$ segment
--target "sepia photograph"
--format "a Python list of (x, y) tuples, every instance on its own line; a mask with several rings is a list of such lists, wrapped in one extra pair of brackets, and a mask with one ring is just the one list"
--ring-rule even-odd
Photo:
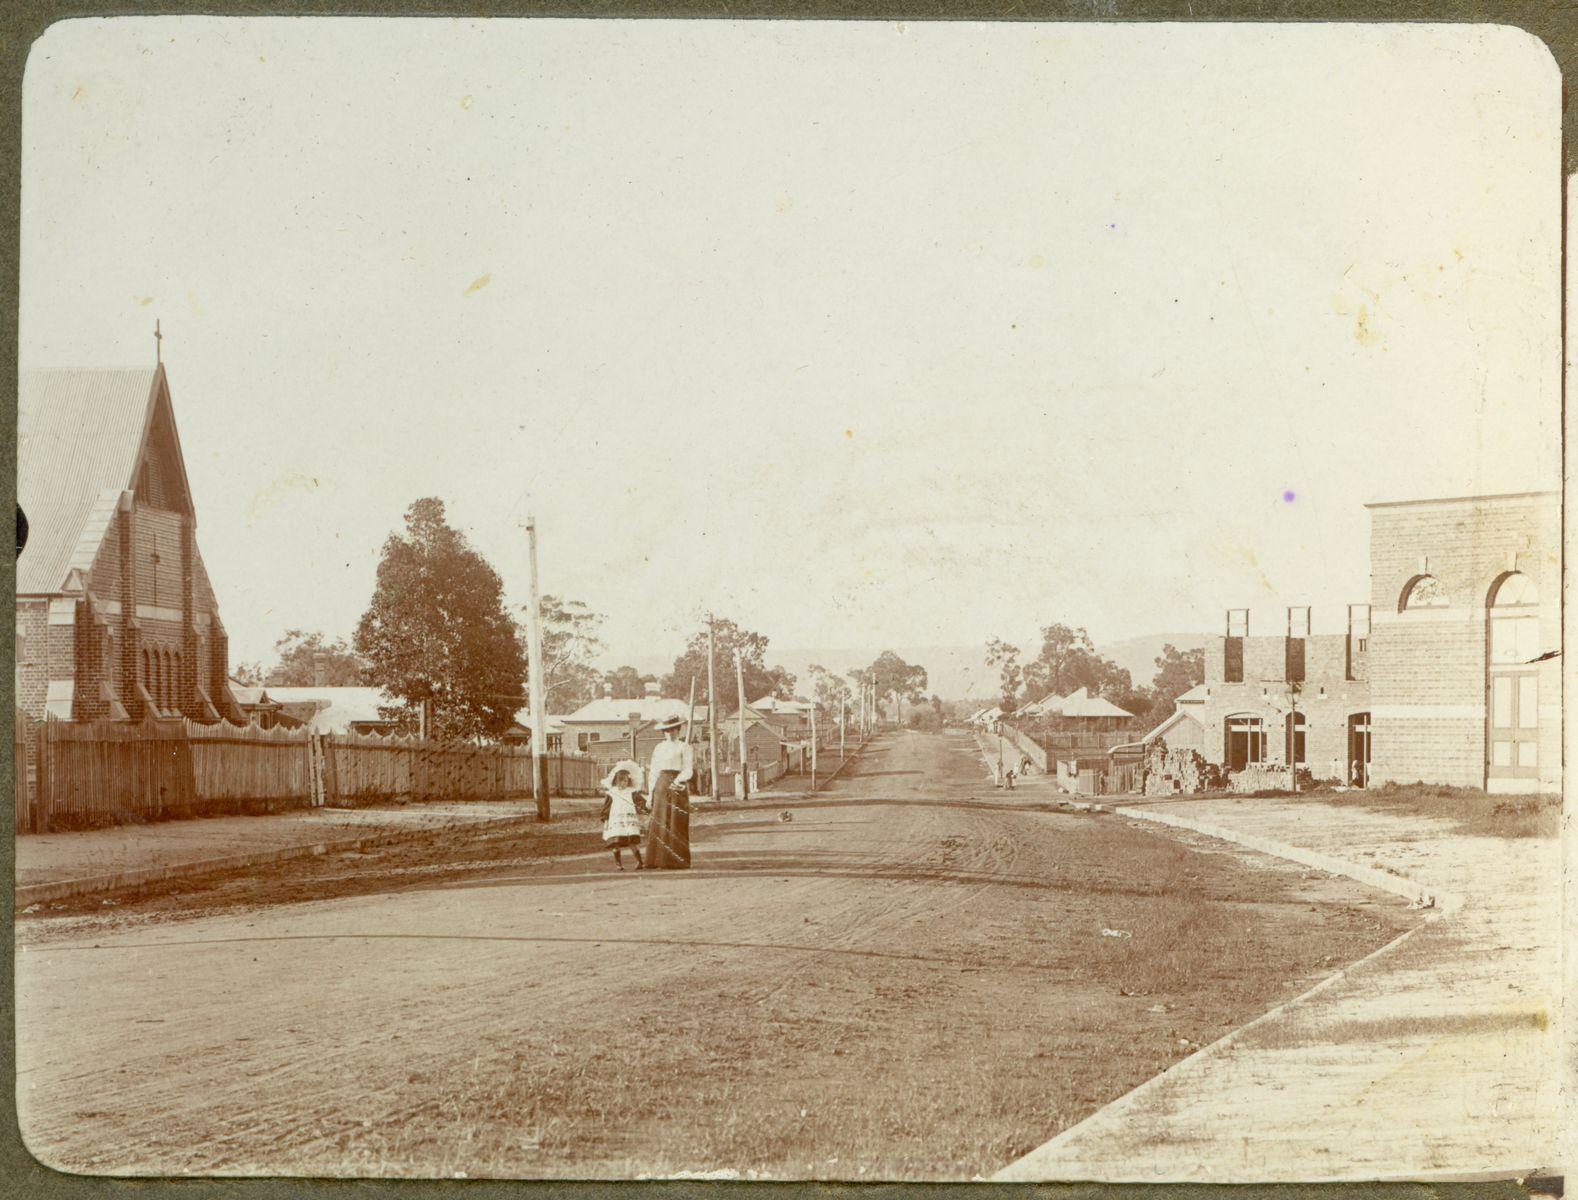
[(22, 86), (14, 735), (16, 1111), (26, 1151), (50, 1170), (87, 1176), (635, 1180), (1256, 1182), (1512, 1180), (1560, 1196), (1573, 1059), (1563, 1020), (1563, 79), (1542, 41), (1504, 25), (135, 16), (59, 21), (32, 44)]

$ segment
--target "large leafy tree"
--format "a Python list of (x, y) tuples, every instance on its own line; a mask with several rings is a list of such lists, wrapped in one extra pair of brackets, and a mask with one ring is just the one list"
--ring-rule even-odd
[(330, 641), (323, 633), (290, 629), (275, 644), (277, 664), (264, 675), (264, 685), (302, 687), (316, 685), (320, 660), (323, 670), (323, 684), (329, 686), (356, 686), (365, 683), (366, 667), (341, 637)]
[(443, 502), (434, 497), (417, 500), (406, 513), (404, 533), (392, 534), (384, 546), (371, 603), (355, 630), (354, 649), (367, 663), (369, 679), (403, 702), (402, 717), (411, 725), (421, 707), (427, 707), (431, 737), (471, 738), (504, 733), (525, 701), (526, 664), (515, 623), (504, 608), (500, 577), (460, 532), (447, 524)]
[[(781, 667), (768, 667), (764, 659), (770, 639), (764, 635), (743, 629), (732, 621), (719, 618), (713, 621), (713, 667), (720, 711), (733, 711), (737, 706), (735, 653), (741, 656), (747, 704), (766, 695), (788, 698), (792, 693), (796, 677)], [(662, 693), (670, 698), (689, 699), (691, 681), (694, 677), (698, 703), (707, 701), (707, 631), (704, 627), (691, 637), (684, 650), (675, 660), (673, 670), (662, 682)]]
[(1158, 700), (1171, 704), (1178, 696), (1204, 681), (1204, 650), (1201, 646), (1184, 652), (1168, 642), (1154, 661), (1156, 670), (1152, 686)]
[[(540, 601), (545, 706), (550, 714), (570, 712), (592, 699), (599, 689), (600, 677), (592, 661), (602, 651), (600, 632), (604, 618), (579, 601), (561, 599), (552, 595), (543, 595)], [(527, 632), (521, 627), (518, 638), (526, 645)]]
[(1017, 706), (1023, 678), (1023, 669), (1019, 662), (1020, 648), (993, 636), (988, 642), (986, 662), (988, 667), (998, 669), (1001, 687), (1000, 705), (1006, 711), (1013, 711)]
[[(645, 687), (648, 682), (659, 682), (657, 676), (641, 674), (634, 666), (625, 665), (605, 673), (601, 681), (610, 688), (614, 699), (638, 699), (645, 695)], [(704, 680), (697, 684), (704, 692)]]
[(891, 700), (901, 714), (903, 701), (920, 702), (925, 694), (928, 682), (927, 673), (924, 667), (908, 663), (891, 650), (885, 650), (866, 668), (851, 673), (859, 680), (874, 683), (877, 698)]

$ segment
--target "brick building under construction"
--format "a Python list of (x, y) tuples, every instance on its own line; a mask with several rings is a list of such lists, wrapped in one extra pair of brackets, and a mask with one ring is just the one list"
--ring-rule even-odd
[(1560, 517), (1558, 492), (1535, 492), (1371, 504), (1370, 599), (1346, 606), (1344, 633), (1311, 634), (1311, 609), (1293, 606), (1278, 613), (1274, 633), (1252, 634), (1248, 609), (1228, 609), (1223, 632), (1206, 641), (1204, 682), (1179, 697), (1175, 713), (1145, 739), (1165, 738), (1169, 749), (1189, 749), (1233, 772), (1255, 764), (1300, 766), (1317, 778), (1353, 784), (1419, 781), (1507, 792), (1554, 792), (1560, 789)]

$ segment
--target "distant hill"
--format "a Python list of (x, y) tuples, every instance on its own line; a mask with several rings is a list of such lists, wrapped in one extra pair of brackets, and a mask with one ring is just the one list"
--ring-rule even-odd
[[(885, 649), (891, 649), (906, 661), (925, 667), (928, 673), (928, 692), (946, 701), (976, 699), (986, 703), (998, 694), (997, 673), (985, 666), (985, 644), (944, 646), (790, 649), (770, 648), (767, 657), (769, 665), (783, 666), (797, 676), (798, 685), (803, 688), (815, 663), (843, 676), (853, 667), (867, 665)], [(1136, 686), (1148, 686), (1155, 674), (1154, 661), (1168, 642), (1183, 650), (1204, 647), (1206, 634), (1174, 632), (1146, 635), (1098, 645), (1096, 649), (1129, 671)], [(672, 659), (652, 655), (599, 662), (604, 670), (628, 664), (643, 673), (664, 677), (672, 668)]]
[[(769, 666), (782, 666), (797, 676), (797, 686), (803, 688), (809, 679), (811, 666), (816, 663), (841, 676), (853, 668), (869, 665), (884, 649), (891, 649), (907, 662), (925, 667), (928, 673), (928, 695), (935, 694), (946, 701), (977, 697), (991, 698), (997, 691), (996, 674), (985, 666), (985, 645), (916, 647), (888, 646), (861, 648), (785, 649), (770, 648), (766, 657)], [(673, 659), (647, 655), (622, 658), (606, 655), (597, 663), (600, 669), (609, 670), (624, 665), (632, 666), (642, 673), (662, 677), (672, 670)]]
[(1129, 672), (1135, 686), (1149, 686), (1155, 675), (1155, 660), (1162, 652), (1164, 645), (1170, 643), (1181, 651), (1203, 648), (1207, 635), (1196, 632), (1172, 632), (1146, 635), (1098, 645), (1098, 651)]
[(924, 667), (928, 674), (927, 694), (950, 700), (993, 695), (998, 691), (996, 673), (985, 666), (985, 644), (972, 646), (883, 646), (862, 648), (770, 650), (767, 657), (771, 663), (783, 666), (795, 674), (802, 684), (808, 679), (810, 665), (818, 664), (840, 675), (846, 675), (851, 668), (868, 666), (884, 649), (890, 649), (907, 662)]

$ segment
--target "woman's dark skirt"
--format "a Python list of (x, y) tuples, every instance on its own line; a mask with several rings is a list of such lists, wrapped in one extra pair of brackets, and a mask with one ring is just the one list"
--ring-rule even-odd
[(689, 828), (690, 802), (688, 788), (670, 789), (678, 772), (665, 771), (659, 773), (652, 787), (653, 815), (648, 827), (645, 862), (648, 869), (684, 869), (690, 866)]

